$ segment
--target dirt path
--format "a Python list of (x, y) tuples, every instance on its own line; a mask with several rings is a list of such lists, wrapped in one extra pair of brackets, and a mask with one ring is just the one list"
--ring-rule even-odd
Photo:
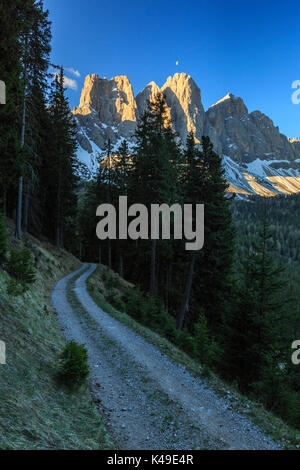
[[(52, 295), (53, 303), (67, 339), (73, 339), (87, 346), (89, 357), (91, 386), (100, 410), (106, 418), (107, 426), (119, 449), (148, 449), (152, 450), (159, 449), (280, 449), (280, 445), (264, 434), (246, 417), (231, 409), (230, 396), (221, 398), (198, 378), (194, 378), (181, 366), (174, 363), (151, 344), (99, 308), (87, 292), (86, 281), (97, 265), (84, 265), (81, 269), (69, 275), (58, 283)], [(68, 282), (80, 272), (81, 276), (76, 280), (74, 290), (77, 302), (69, 302), (67, 296)]]

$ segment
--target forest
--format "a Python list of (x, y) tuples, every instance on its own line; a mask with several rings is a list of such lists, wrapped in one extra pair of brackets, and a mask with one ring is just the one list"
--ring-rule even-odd
[[(150, 102), (136, 130), (133, 151), (124, 140), (117, 151), (112, 153), (110, 141), (99, 157), (97, 173), (90, 178), (86, 167), (76, 158), (76, 129), (64, 88), (64, 69), (50, 63), (51, 26), (42, 1), (23, 0), (0, 1), (1, 32), (0, 41), (0, 79), (6, 83), (8, 103), (0, 108), (0, 192), (2, 212), (0, 234), (1, 254), (5, 258), (5, 238), (4, 215), (15, 220), (16, 238), (31, 233), (73, 253), (83, 261), (105, 264), (137, 287), (118, 298), (111, 297), (111, 302), (174, 343), (203, 365), (208, 374), (212, 370), (228, 382), (234, 383), (241, 392), (259, 401), (267, 408), (300, 430), (300, 383), (299, 368), (291, 362), (292, 342), (300, 338), (299, 306), (299, 214), (300, 196), (266, 198), (250, 197), (242, 202), (228, 193), (221, 157), (216, 154), (208, 137), (203, 136), (201, 146), (196, 145), (192, 132), (183, 147), (168, 121), (164, 96), (159, 92), (154, 102)], [(127, 196), (129, 204), (139, 203), (150, 209), (151, 204), (203, 204), (205, 208), (205, 241), (203, 249), (196, 251), (185, 251), (185, 240), (178, 240), (171, 232), (171, 240), (99, 240), (96, 235), (97, 206), (106, 203), (118, 206), (119, 196)], [(55, 72), (49, 74), (50, 65)]]

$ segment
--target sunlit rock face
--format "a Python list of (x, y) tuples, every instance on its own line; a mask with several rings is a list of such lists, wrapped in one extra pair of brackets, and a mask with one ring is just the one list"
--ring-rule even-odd
[(205, 115), (203, 106), (201, 100), (201, 94), (200, 90), (192, 78), (188, 75), (184, 73), (176, 73), (173, 77), (169, 77), (161, 89), (165, 97), (167, 104), (170, 109), (173, 126), (175, 131), (177, 132), (183, 143), (185, 143), (189, 132), (193, 132), (197, 141), (200, 142), (203, 134), (204, 123)]
[(234, 161), (239, 162), (247, 163), (256, 159), (281, 160), (292, 161), (300, 157), (299, 148), (297, 148), (296, 142), (290, 142), (287, 137), (280, 133), (278, 127), (275, 127), (273, 121), (265, 115), (259, 111), (255, 111), (249, 114), (247, 108), (242, 99), (231, 94), (228, 94), (221, 100), (209, 108), (206, 114), (204, 133), (209, 136), (214, 144), (216, 151), (221, 154), (230, 156)]
[(147, 106), (147, 102), (153, 100), (158, 93), (164, 93), (167, 106), (166, 118), (171, 121), (173, 128), (183, 146), (189, 132), (193, 131), (197, 143), (200, 143), (203, 135), (209, 136), (217, 153), (222, 155), (226, 178), (230, 184), (229, 191), (239, 193), (243, 196), (249, 194), (259, 194), (263, 196), (270, 196), (300, 192), (300, 141), (296, 138), (290, 139), (281, 134), (271, 119), (259, 111), (249, 112), (243, 100), (230, 93), (213, 105), (205, 112), (202, 105), (200, 89), (189, 75), (181, 73), (168, 78), (166, 82), (161, 88), (152, 81), (135, 97), (128, 76), (118, 76), (111, 79), (101, 78), (97, 75), (88, 75), (85, 80), (79, 106), (74, 109), (73, 113), (77, 124), (78, 156), (92, 171), (96, 168), (98, 156), (110, 139), (113, 152), (117, 149), (123, 139), (127, 140), (130, 149), (134, 144), (134, 135), (137, 125)]
[(160, 89), (155, 82), (151, 81), (136, 97), (136, 101), (138, 110), (138, 114), (141, 118), (147, 108), (147, 105), (148, 101), (152, 102), (160, 91)]
[(88, 145), (87, 139), (91, 140), (99, 149), (103, 149), (106, 142), (110, 139), (113, 145), (122, 137), (127, 139), (131, 137), (135, 130), (137, 121), (137, 108), (132, 87), (127, 76), (118, 76), (111, 79), (101, 78), (97, 75), (88, 75), (85, 80), (84, 87), (82, 91), (79, 107), (76, 107), (73, 112), (78, 124), (79, 137), (78, 141), (82, 148), (91, 154), (91, 146)]
[(73, 113), (76, 119), (78, 127), (78, 142), (83, 150), (89, 153), (93, 152), (93, 143), (100, 149), (104, 148), (109, 138), (113, 145), (119, 143), (122, 138), (131, 140), (135, 131), (138, 120), (143, 114), (147, 106), (147, 102), (153, 100), (159, 92), (163, 93), (167, 102), (166, 118), (171, 121), (174, 129), (183, 143), (185, 143), (188, 133), (193, 130), (197, 142), (200, 142), (203, 132), (205, 115), (201, 100), (201, 91), (189, 75), (182, 73), (169, 77), (161, 89), (154, 82), (150, 82), (135, 98), (129, 79), (125, 76), (114, 77), (110, 80), (94, 75), (87, 75), (82, 92), (79, 106), (74, 109)]

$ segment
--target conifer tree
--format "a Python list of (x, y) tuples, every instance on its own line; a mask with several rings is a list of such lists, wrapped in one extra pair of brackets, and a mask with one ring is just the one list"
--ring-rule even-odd
[[(149, 209), (152, 204), (171, 204), (176, 197), (177, 177), (177, 169), (174, 163), (178, 149), (172, 155), (171, 148), (174, 152), (175, 145), (170, 144), (175, 141), (175, 137), (170, 128), (170, 123), (167, 118), (166, 103), (163, 94), (158, 94), (155, 100), (148, 103), (148, 107), (145, 112), (140, 122), (135, 136), (136, 140), (136, 146), (132, 159), (133, 165), (130, 174), (130, 181), (129, 196), (132, 201), (142, 203)], [(146, 252), (146, 256), (150, 258), (149, 269), (150, 273), (149, 292), (153, 296), (157, 291), (158, 281), (157, 277), (158, 257), (158, 240), (151, 240), (151, 246), (149, 251), (149, 244), (142, 242), (138, 243)], [(145, 251), (142, 254), (144, 260)]]
[[(128, 196), (128, 186), (131, 163), (129, 152), (128, 144), (126, 140), (123, 140), (117, 152), (116, 158), (114, 164), (114, 176), (113, 176), (115, 203), (117, 203), (117, 199), (121, 196)], [(118, 240), (117, 245), (119, 261), (119, 267), (118, 267), (120, 276), (123, 277), (124, 275), (124, 257), (126, 253), (126, 240)]]
[(22, 23), (20, 17), (20, 12), (21, 4), (20, 0), (12, 0), (8, 2), (5, 0), (0, 0), (0, 79), (6, 84), (6, 105), (0, 105), (0, 126), (1, 130), (0, 139), (0, 196), (2, 200), (4, 213), (10, 212), (16, 201), (15, 191), (20, 171), (21, 164), (20, 159), (20, 136), (21, 126), (20, 105), (22, 93), (22, 86), (20, 78), (21, 72), (21, 50), (20, 37), (22, 29)]
[(205, 240), (197, 264), (195, 276), (195, 306), (196, 312), (200, 306), (205, 310), (209, 326), (215, 334), (221, 334), (223, 321), (230, 309), (232, 302), (232, 290), (234, 286), (233, 267), (235, 248), (235, 237), (230, 206), (230, 200), (226, 191), (228, 184), (224, 176), (224, 170), (222, 166), (222, 158), (214, 152), (209, 137), (202, 137), (201, 165), (203, 174), (199, 182), (202, 194), (202, 201), (205, 206)]
[(80, 166), (76, 154), (76, 150), (77, 146), (75, 138), (76, 133), (74, 121), (70, 111), (68, 100), (65, 95), (64, 82), (64, 75), (63, 68), (60, 68), (59, 73), (55, 76), (50, 97), (49, 117), (51, 122), (51, 135), (49, 139), (49, 158), (43, 161), (43, 166), (41, 174), (41, 184), (43, 189), (47, 194), (44, 211), (47, 215), (48, 221), (48, 229), (57, 246), (63, 246), (64, 234), (68, 233), (70, 224), (75, 223), (77, 200), (75, 193), (76, 188), (80, 171)]
[[(203, 192), (202, 187), (208, 177), (207, 169), (203, 163), (201, 153), (196, 148), (194, 134), (191, 132), (188, 136), (186, 145), (185, 158), (185, 162), (182, 179), (184, 204), (201, 204), (203, 200)], [(187, 253), (187, 275), (181, 308), (177, 317), (177, 328), (182, 329), (184, 324), (185, 316), (189, 310), (194, 277), (195, 265), (199, 253), (193, 251)]]
[(243, 392), (254, 391), (259, 392), (268, 407), (272, 406), (276, 397), (279, 393), (279, 389), (283, 384), (283, 371), (279, 368), (285, 357), (283, 340), (280, 326), (284, 321), (283, 314), (287, 299), (284, 293), (283, 269), (276, 266), (271, 254), (270, 236), (266, 216), (264, 216), (263, 226), (259, 236), (259, 243), (249, 255), (244, 265), (242, 281), (239, 290), (237, 309), (232, 315), (228, 330), (230, 339), (227, 345), (228, 357), (227, 363), (230, 369), (230, 375), (237, 380)]
[(24, 185), (24, 219), (23, 228), (26, 233), (29, 227), (29, 222), (34, 226), (30, 228), (37, 231), (41, 221), (40, 216), (41, 211), (38, 190), (39, 173), (43, 159), (48, 158), (47, 153), (48, 149), (46, 136), (48, 120), (47, 117), (48, 112), (46, 108), (47, 104), (48, 84), (48, 74), (51, 34), (50, 23), (48, 18), (49, 12), (44, 10), (43, 6), (43, 2), (40, 0), (35, 3), (35, 7), (31, 30), (28, 41), (28, 55), (30, 59), (28, 66), (27, 79), (28, 83), (27, 88), (27, 93), (26, 146), (28, 150), (29, 156), (26, 166)]
[[(110, 203), (108, 204), (115, 203), (116, 205), (116, 194), (114, 185), (115, 169), (115, 155), (113, 155), (112, 145), (110, 139), (109, 139), (106, 144), (100, 160), (98, 163), (99, 167), (97, 171), (96, 180), (96, 193), (100, 201)], [(107, 242), (108, 250), (108, 265), (111, 270), (112, 267), (112, 243), (109, 238)], [(101, 192), (104, 188), (105, 196), (101, 195)]]

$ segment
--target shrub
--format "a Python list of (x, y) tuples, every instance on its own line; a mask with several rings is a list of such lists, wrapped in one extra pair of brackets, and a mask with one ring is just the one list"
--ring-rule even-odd
[(65, 347), (60, 357), (59, 371), (58, 375), (60, 382), (67, 386), (68, 388), (73, 389), (79, 387), (85, 383), (89, 374), (88, 358), (88, 354), (85, 346), (79, 344), (74, 341), (70, 341)]
[(177, 344), (178, 338), (178, 331), (176, 328), (175, 320), (170, 314), (164, 313), (166, 314), (162, 315), (164, 323), (163, 332), (164, 335), (167, 339), (175, 344)]
[(146, 316), (147, 303), (145, 297), (144, 299), (142, 292), (137, 288), (129, 289), (125, 294), (124, 299), (126, 306), (126, 313), (131, 316), (135, 319), (145, 324)]
[(35, 271), (33, 262), (30, 251), (26, 248), (19, 251), (14, 249), (10, 250), (10, 254), (9, 259), (5, 266), (8, 273), (22, 284), (25, 292), (29, 285), (35, 282)]
[(8, 295), (16, 297), (24, 293), (24, 287), (20, 282), (15, 279), (8, 279), (6, 283), (6, 291)]
[(111, 272), (105, 271), (104, 271), (102, 275), (102, 278), (106, 287), (110, 289), (112, 289), (118, 287), (119, 283), (116, 275), (112, 274)]
[(125, 310), (125, 305), (121, 298), (119, 296), (115, 296), (113, 299), (112, 304), (115, 308), (121, 312), (124, 312)]
[(122, 312), (126, 311), (125, 310), (125, 305), (120, 295), (114, 293), (114, 291), (110, 291), (107, 297), (107, 301), (116, 309)]
[(201, 363), (210, 366), (215, 366), (221, 359), (222, 351), (220, 347), (212, 337), (207, 324), (207, 320), (204, 312), (200, 312), (199, 318), (197, 322), (194, 327), (195, 356)]

